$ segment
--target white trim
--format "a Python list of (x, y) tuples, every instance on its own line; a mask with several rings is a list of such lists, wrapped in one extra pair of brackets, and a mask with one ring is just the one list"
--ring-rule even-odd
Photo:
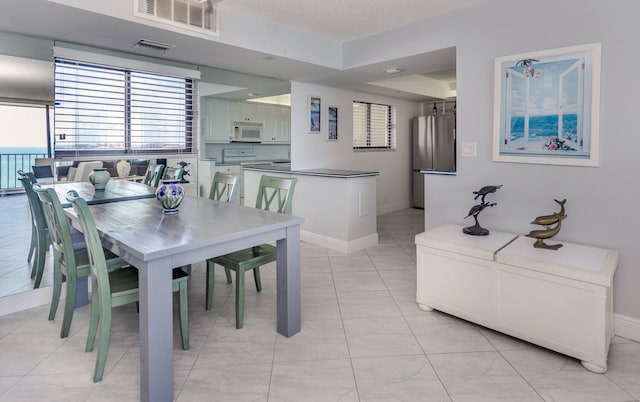
[[(6, 315), (29, 309), (51, 303), (53, 289), (52, 285), (47, 287), (35, 289), (15, 294), (4, 296), (0, 299), (0, 317)], [(66, 285), (64, 283), (61, 293), (61, 300), (65, 297), (66, 293), (65, 289)]]
[(614, 331), (615, 335), (628, 339), (640, 342), (640, 319), (627, 316), (619, 314), (614, 314)]
[(309, 243), (334, 250), (346, 254), (355, 252), (371, 246), (378, 245), (378, 235), (377, 233), (350, 241), (341, 240), (302, 230), (300, 232), (301, 240)]
[(53, 50), (55, 58), (59, 58), (103, 65), (106, 66), (123, 68), (178, 77), (182, 77), (192, 79), (201, 79), (201, 71), (179, 67), (148, 62), (120, 57), (71, 49), (58, 46), (54, 46)]

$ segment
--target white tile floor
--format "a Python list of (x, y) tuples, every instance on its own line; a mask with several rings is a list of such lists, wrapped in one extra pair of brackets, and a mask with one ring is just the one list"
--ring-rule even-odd
[[(248, 286), (244, 329), (235, 330), (233, 285), (225, 284), (221, 270), (217, 270), (214, 310), (204, 311), (204, 265), (195, 266), (189, 289), (191, 349), (183, 352), (179, 345), (179, 334), (175, 332), (175, 396), (177, 401), (578, 401), (636, 401), (640, 399), (640, 344), (616, 337), (609, 356), (609, 371), (603, 375), (588, 372), (575, 360), (438, 312), (423, 312), (415, 304), (415, 252), (412, 236), (422, 231), (423, 211), (405, 210), (379, 217), (380, 245), (350, 256), (302, 243), (302, 332), (288, 339), (275, 332), (275, 278), (273, 266), (262, 269), (264, 291), (258, 294)], [(119, 308), (114, 315), (111, 346), (104, 380), (96, 385), (91, 382), (95, 353), (84, 353), (89, 307), (76, 309), (70, 338), (59, 339), (60, 313), (55, 321), (47, 321), (47, 305), (0, 318), (0, 401), (138, 401), (138, 337), (135, 305)]]

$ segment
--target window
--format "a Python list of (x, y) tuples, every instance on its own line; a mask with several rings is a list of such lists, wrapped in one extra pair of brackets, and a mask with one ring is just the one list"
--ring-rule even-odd
[(168, 153), (192, 152), (192, 143), (194, 130), (194, 82), (190, 79), (118, 68), (107, 67), (65, 60), (55, 60), (55, 156), (73, 156), (85, 154)]
[(396, 125), (396, 113), (395, 106), (354, 101), (353, 104), (353, 147), (356, 150), (369, 149), (395, 149)]

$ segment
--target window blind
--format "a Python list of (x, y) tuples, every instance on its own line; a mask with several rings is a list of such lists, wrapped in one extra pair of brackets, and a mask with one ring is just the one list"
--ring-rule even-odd
[(395, 149), (395, 106), (354, 101), (353, 104), (353, 149)]
[(195, 83), (191, 79), (103, 66), (58, 59), (55, 63), (55, 156), (75, 156), (85, 154), (171, 153), (192, 152), (193, 147)]

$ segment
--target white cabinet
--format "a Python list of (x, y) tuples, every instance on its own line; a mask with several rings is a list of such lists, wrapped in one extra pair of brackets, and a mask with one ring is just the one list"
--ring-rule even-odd
[(423, 310), (437, 309), (579, 359), (584, 367), (593, 372), (602, 373), (607, 370), (607, 356), (613, 333), (612, 284), (618, 261), (618, 251), (566, 243), (558, 250), (534, 249), (532, 239), (511, 234), (492, 231), (489, 236), (471, 236), (463, 234), (461, 225), (444, 225), (416, 236), (417, 254), (417, 302)]
[(239, 102), (232, 103), (232, 108), (231, 112), (233, 122), (239, 122), (264, 123), (263, 105)]
[(219, 99), (209, 98), (204, 98), (201, 105), (202, 125), (202, 135), (204, 143), (229, 143), (232, 138), (231, 115), (231, 108), (232, 102)]
[(264, 106), (264, 123), (262, 141), (263, 143), (286, 144), (290, 144), (290, 109), (288, 108), (275, 106)]

